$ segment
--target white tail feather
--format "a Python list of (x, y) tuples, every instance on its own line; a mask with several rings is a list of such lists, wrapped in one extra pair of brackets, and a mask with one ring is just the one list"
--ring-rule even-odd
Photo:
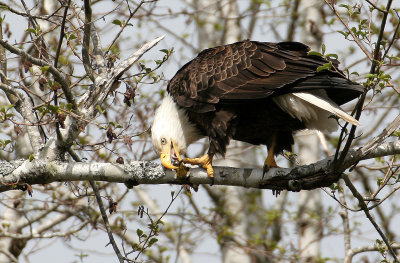
[(360, 122), (345, 112), (338, 106), (334, 103), (330, 101), (306, 92), (298, 92), (296, 93), (291, 93), (295, 96), (309, 103), (329, 112), (337, 116), (354, 125), (359, 126), (360, 126)]

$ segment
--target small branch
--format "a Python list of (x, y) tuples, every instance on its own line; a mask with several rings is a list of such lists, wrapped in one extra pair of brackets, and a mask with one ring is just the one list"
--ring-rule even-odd
[(90, 42), (91, 20), (92, 12), (90, 4), (91, 0), (84, 0), (84, 5), (85, 17), (83, 34), (82, 53), (83, 64), (86, 72), (89, 77), (94, 82), (94, 78), (93, 73), (89, 51)]
[[(379, 251), (379, 249), (378, 245), (371, 245), (369, 246), (364, 246), (356, 248), (351, 249), (348, 254), (346, 254), (344, 261), (346, 263), (350, 263), (352, 262), (352, 258), (356, 255), (364, 252), (375, 251)], [(394, 249), (400, 249), (400, 243), (395, 243), (391, 245)]]
[(118, 258), (120, 263), (124, 263), (124, 258), (121, 253), (114, 239), (111, 229), (106, 212), (101, 197), (100, 193), (95, 181), (91, 180), (89, 180), (91, 186), (93, 190), (99, 207), (102, 217), (103, 221), (109, 237), (110, 242)]
[[(373, 58), (370, 70), (370, 74), (375, 74), (378, 69), (377, 62), (379, 58), (381, 44), (385, 28), (389, 11), (391, 7), (392, 0), (388, 0), (386, 8), (387, 12), (383, 14), (383, 16), (380, 29), (373, 56)], [(343, 150), (342, 154), (339, 159), (339, 164), (344, 158), (344, 156), (350, 148), (351, 144), (355, 137), (355, 132), (358, 126), (352, 125), (349, 135)], [(366, 87), (362, 95), (357, 104), (355, 117), (358, 121), (361, 115), (362, 110), (366, 96), (366, 94), (371, 87)], [(355, 34), (350, 30), (349, 33)], [(383, 60), (385, 57), (380, 58)]]
[(12, 97), (12, 103), (16, 105), (16, 109), (21, 115), (24, 118), (25, 122), (32, 124), (33, 126), (28, 126), (27, 130), (30, 142), (33, 150), (36, 154), (38, 152), (41, 146), (41, 137), (38, 129), (33, 125), (38, 122), (38, 121), (33, 112), (32, 108), (33, 104), (26, 94), (24, 94), (13, 88), (12, 87), (2, 83), (0, 83), (0, 89), (4, 91), (8, 94), (8, 98)]
[(344, 180), (346, 185), (350, 190), (352, 192), (353, 196), (357, 198), (359, 202), (359, 204), (361, 208), (364, 212), (369, 220), (381, 237), (382, 239), (385, 243), (390, 253), (394, 259), (396, 263), (399, 263), (396, 253), (390, 243), (390, 242), (371, 215), (367, 206), (364, 201), (363, 197), (358, 191), (352, 183), (346, 174), (343, 174), (342, 177)]
[(334, 5), (331, 4), (329, 0), (325, 0), (326, 4), (329, 6), (336, 16), (337, 17), (338, 17), (342, 24), (346, 27), (347, 31), (351, 34), (354, 40), (360, 48), (369, 59), (369, 60), (373, 60), (371, 54), (368, 52), (360, 41), (359, 39), (350, 28), (346, 22), (344, 21), (343, 20), (339, 13), (336, 10), (334, 6)]
[(299, 7), (301, 0), (293, 0), (292, 4), (293, 6), (293, 7), (290, 11), (290, 21), (289, 26), (287, 32), (287, 41), (292, 41), (294, 40), (295, 30), (298, 25), (299, 11)]
[(384, 10), (378, 7), (373, 3), (369, 0), (364, 0), (367, 2), (376, 9), (383, 13), (388, 13), (388, 11), (386, 10)]
[(81, 231), (88, 223), (84, 223), (76, 229), (64, 232), (55, 232), (42, 234), (38, 233), (30, 233), (24, 234), (14, 233), (10, 233), (6, 232), (0, 233), (0, 237), (4, 238), (21, 239), (49, 239), (57, 237), (64, 237), (72, 235)]
[[(128, 18), (125, 22), (121, 27), (119, 31), (111, 42), (107, 48), (105, 52), (105, 55), (107, 55), (110, 49), (115, 43), (122, 33), (126, 27), (128, 24), (129, 26), (129, 22), (136, 13), (144, 3), (148, 2), (149, 1), (142, 0), (137, 6), (133, 12), (130, 11), (130, 14)], [(129, 6), (128, 7), (129, 9)]]
[(95, 91), (90, 92), (90, 91), (86, 93), (83, 99), (86, 108), (92, 108), (88, 111), (95, 114), (95, 109), (96, 105), (101, 105), (106, 98), (115, 81), (119, 79), (122, 75), (125, 72), (135, 63), (139, 60), (142, 55), (155, 46), (158, 42), (162, 40), (165, 36), (161, 36), (154, 39), (144, 44), (141, 48), (124, 60), (117, 65), (114, 69), (111, 75), (107, 76), (107, 78), (99, 80), (96, 83), (98, 84)]
[(66, 17), (68, 13), (68, 9), (70, 5), (71, 0), (68, 0), (68, 2), (66, 6), (65, 7), (64, 15), (62, 21), (60, 31), (59, 41), (57, 49), (56, 54), (54, 61), (54, 67), (57, 68), (58, 66), (58, 61), (60, 54), (62, 43), (63, 43), (65, 26), (66, 21)]
[[(124, 263), (124, 258), (121, 253), (115, 241), (108, 219), (101, 197), (100, 192), (94, 180), (89, 180), (89, 182), (92, 188), (98, 204), (104, 224), (105, 227), (109, 237), (110, 242), (120, 262), (120, 263)], [(74, 151), (69, 148), (68, 151), (71, 156), (75, 161), (80, 162), (81, 162), (80, 158), (79, 157)]]
[(66, 97), (67, 101), (73, 105), (73, 109), (76, 109), (77, 107), (74, 97), (70, 91), (68, 82), (62, 73), (56, 68), (55, 67), (44, 60), (33, 57), (23, 50), (15, 47), (9, 44), (6, 40), (2, 39), (0, 39), (0, 44), (12, 53), (19, 55), (28, 60), (33, 64), (36, 65), (43, 67), (45, 66), (48, 67), (48, 71), (54, 76), (55, 80), (61, 84), (61, 87)]
[(17, 263), (19, 262), (17, 258), (14, 255), (7, 251), (2, 249), (0, 249), (0, 253), (5, 255), (11, 260), (9, 261), (13, 263)]
[(349, 220), (348, 211), (344, 206), (348, 206), (347, 205), (344, 193), (341, 191), (338, 192), (338, 193), (341, 205), (342, 203), (343, 205), (340, 212), (339, 213), (342, 219), (343, 223), (344, 240), (345, 254), (347, 255), (351, 249), (351, 245), (350, 224)]

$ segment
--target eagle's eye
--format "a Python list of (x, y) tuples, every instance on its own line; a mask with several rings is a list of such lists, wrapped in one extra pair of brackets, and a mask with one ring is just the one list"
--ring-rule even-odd
[(167, 142), (165, 138), (161, 138), (161, 144), (163, 145), (167, 144), (165, 143)]

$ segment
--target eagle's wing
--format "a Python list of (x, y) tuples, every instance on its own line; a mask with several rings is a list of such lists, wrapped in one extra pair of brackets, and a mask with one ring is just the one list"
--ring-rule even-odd
[[(193, 111), (200, 112), (214, 111), (217, 103), (227, 103), (244, 102), (248, 100), (261, 99), (271, 96), (276, 96), (288, 93), (319, 89), (325, 89), (328, 95), (335, 103), (342, 104), (358, 96), (362, 88), (344, 77), (338, 70), (325, 70), (317, 73), (317, 68), (329, 62), (322, 57), (306, 55), (309, 49), (306, 45), (296, 42), (269, 43), (250, 41), (243, 41), (232, 44), (216, 47), (202, 51), (197, 57), (181, 68), (170, 82), (168, 88), (169, 92), (180, 106), (189, 108)], [(333, 65), (337, 69), (337, 62), (333, 60)], [(342, 89), (338, 93), (337, 89)]]

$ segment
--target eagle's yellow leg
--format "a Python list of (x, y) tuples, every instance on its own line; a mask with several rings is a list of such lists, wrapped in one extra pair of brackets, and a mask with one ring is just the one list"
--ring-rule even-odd
[(208, 177), (213, 178), (214, 176), (214, 170), (212, 166), (212, 159), (213, 157), (208, 154), (205, 155), (199, 158), (192, 158), (194, 159), (189, 158), (185, 158), (181, 161), (184, 163), (186, 163), (194, 165), (200, 165), (204, 168), (206, 169)]
[(279, 167), (276, 162), (274, 156), (275, 139), (275, 135), (272, 144), (269, 148), (268, 151), (268, 155), (265, 161), (263, 171), (264, 169), (264, 173), (269, 172), (267, 171), (271, 168), (279, 168)]

